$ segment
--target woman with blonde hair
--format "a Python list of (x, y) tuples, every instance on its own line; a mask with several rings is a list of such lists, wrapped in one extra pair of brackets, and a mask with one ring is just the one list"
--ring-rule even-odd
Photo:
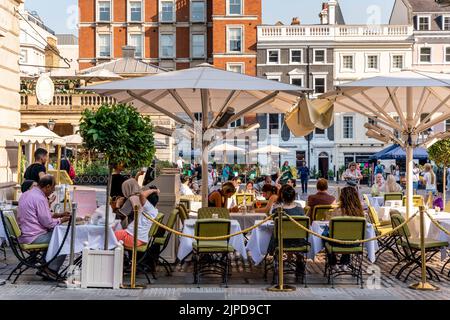
[(424, 167), (424, 179), (426, 183), (426, 191), (428, 195), (431, 192), (434, 196), (436, 193), (436, 188), (437, 190), (436, 183), (436, 176), (434, 172), (430, 163), (426, 163)]
[(394, 175), (390, 174), (387, 178), (385, 184), (385, 193), (391, 193), (398, 192), (402, 192), (402, 187), (397, 183), (396, 178)]

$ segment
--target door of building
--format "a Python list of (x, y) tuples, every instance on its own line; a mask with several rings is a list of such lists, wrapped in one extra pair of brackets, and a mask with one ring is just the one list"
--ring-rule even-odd
[(318, 164), (318, 168), (320, 172), (320, 177), (328, 179), (329, 163), (329, 158), (328, 153), (324, 152), (323, 152), (319, 154)]

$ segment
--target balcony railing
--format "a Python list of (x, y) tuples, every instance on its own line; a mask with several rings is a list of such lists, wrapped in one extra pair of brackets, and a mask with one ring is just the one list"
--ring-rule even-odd
[(358, 38), (367, 39), (367, 37), (377, 37), (381, 39), (386, 38), (407, 38), (413, 34), (413, 30), (412, 26), (404, 25), (319, 25), (293, 25), (289, 26), (258, 26), (258, 40), (278, 40), (287, 39), (294, 40), (300, 38), (305, 38), (310, 39), (315, 37), (323, 39), (339, 41), (345, 41), (351, 38)]
[[(112, 104), (116, 102), (115, 98), (102, 96), (95, 94), (55, 94), (52, 101), (48, 106), (44, 106), (47, 108), (53, 107), (58, 110), (83, 110), (87, 108), (94, 108), (99, 107), (103, 104)], [(30, 110), (44, 107), (41, 103), (40, 104), (35, 94), (21, 94), (21, 105), (22, 109)]]

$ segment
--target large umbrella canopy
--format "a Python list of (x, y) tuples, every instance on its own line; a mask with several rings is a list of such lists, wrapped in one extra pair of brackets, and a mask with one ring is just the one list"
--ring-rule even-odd
[(99, 69), (101, 70), (97, 70), (87, 73), (81, 73), (77, 75), (78, 78), (83, 79), (87, 82), (109, 81), (123, 79), (121, 76), (109, 70), (105, 69)]
[[(392, 145), (371, 156), (370, 159), (373, 160), (390, 160), (388, 159), (397, 160), (405, 160), (406, 158), (406, 154), (404, 150), (398, 145)], [(421, 147), (417, 147), (419, 148), (414, 148), (413, 153), (413, 159), (422, 160), (427, 160), (428, 158), (428, 153), (426, 149)]]
[(245, 152), (245, 150), (239, 147), (234, 146), (227, 143), (224, 143), (213, 147), (210, 151), (211, 152)]
[[(297, 104), (305, 88), (217, 69), (208, 64), (203, 64), (194, 68), (164, 73), (143, 77), (117, 81), (83, 88), (104, 95), (114, 97), (118, 102), (131, 103), (141, 112), (159, 112), (192, 129), (201, 128), (200, 133), (204, 136), (207, 130), (220, 127), (226, 127), (232, 122), (251, 112), (287, 112)], [(207, 176), (207, 155), (203, 154), (202, 161), (202, 176)], [(207, 188), (202, 188), (203, 204), (206, 205), (208, 192)], [(209, 143), (202, 138), (202, 150), (206, 151)], [(201, 124), (199, 126), (195, 113), (202, 113)]]
[(14, 137), (14, 141), (20, 143), (31, 143), (48, 144), (64, 146), (66, 144), (63, 138), (47, 128), (43, 126), (37, 126), (37, 127), (30, 129), (15, 135)]
[[(340, 85), (336, 91), (324, 94), (320, 98), (329, 100), (334, 103), (335, 112), (354, 112), (362, 114), (373, 120), (372, 124), (366, 123), (367, 136), (385, 142), (393, 142), (405, 149), (407, 162), (407, 212), (410, 216), (412, 208), (412, 185), (413, 149), (420, 146), (428, 146), (433, 142), (450, 136), (450, 132), (433, 132), (428, 129), (450, 118), (450, 74), (414, 71), (403, 71), (397, 73), (366, 79)], [(400, 133), (397, 137), (394, 130)]]
[(75, 134), (73, 135), (64, 136), (62, 137), (65, 141), (66, 145), (80, 145), (83, 143), (83, 139), (79, 134)]
[(290, 151), (286, 149), (281, 148), (273, 145), (269, 145), (262, 147), (252, 151), (250, 151), (250, 153), (255, 154), (275, 153), (289, 153)]

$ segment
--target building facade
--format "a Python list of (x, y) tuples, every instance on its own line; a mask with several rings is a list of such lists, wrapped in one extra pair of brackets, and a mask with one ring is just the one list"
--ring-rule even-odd
[(414, 69), (421, 70), (441, 72), (450, 68), (450, 7), (448, 2), (432, 0), (396, 0), (390, 20), (390, 24), (408, 24), (412, 26), (414, 30), (413, 38), (414, 42), (413, 57), (412, 65)]
[[(312, 89), (310, 99), (333, 89), (339, 84), (397, 71), (412, 67), (413, 59), (413, 27), (406, 23), (399, 25), (354, 25), (345, 23), (338, 1), (330, 0), (323, 4), (320, 14), (320, 24), (312, 25), (304, 25), (295, 17), (290, 25), (263, 25), (258, 27), (258, 59), (257, 72), (258, 76), (273, 80), (300, 85)], [(293, 137), (284, 123), (283, 115), (278, 115), (278, 125), (275, 121), (277, 115), (269, 113), (268, 117), (273, 119), (273, 125), (282, 129), (279, 138), (273, 136), (278, 146), (296, 151), (281, 157), (282, 161), (287, 160), (292, 164), (298, 164), (298, 160), (310, 158), (309, 167), (324, 176), (330, 171), (335, 172), (352, 161), (363, 163), (368, 162), (368, 157), (385, 146), (379, 141), (366, 137), (364, 125), (369, 119), (355, 113), (336, 113), (333, 126), (325, 130), (316, 129), (309, 144), (305, 137)]]
[(105, 61), (121, 57), (121, 48), (125, 45), (136, 46), (136, 58), (172, 70), (190, 68), (206, 61), (220, 68), (255, 75), (256, 71), (256, 28), (261, 22), (261, 0), (255, 0), (79, 0), (79, 39), (85, 45), (80, 46), (79, 57), (80, 69), (84, 69)]
[(16, 184), (17, 178), (17, 145), (14, 141), (13, 136), (19, 132), (20, 124), (20, 114), (19, 110), (20, 104), (19, 87), (20, 87), (19, 64), (18, 65), (20, 51), (19, 42), (20, 31), (18, 14), (16, 12), (23, 1), (17, 0), (1, 0), (0, 5), (0, 79), (9, 81), (2, 81), (0, 85), (0, 114), (2, 115), (0, 119), (0, 193), (7, 196), (11, 199), (13, 191), (12, 187)]

